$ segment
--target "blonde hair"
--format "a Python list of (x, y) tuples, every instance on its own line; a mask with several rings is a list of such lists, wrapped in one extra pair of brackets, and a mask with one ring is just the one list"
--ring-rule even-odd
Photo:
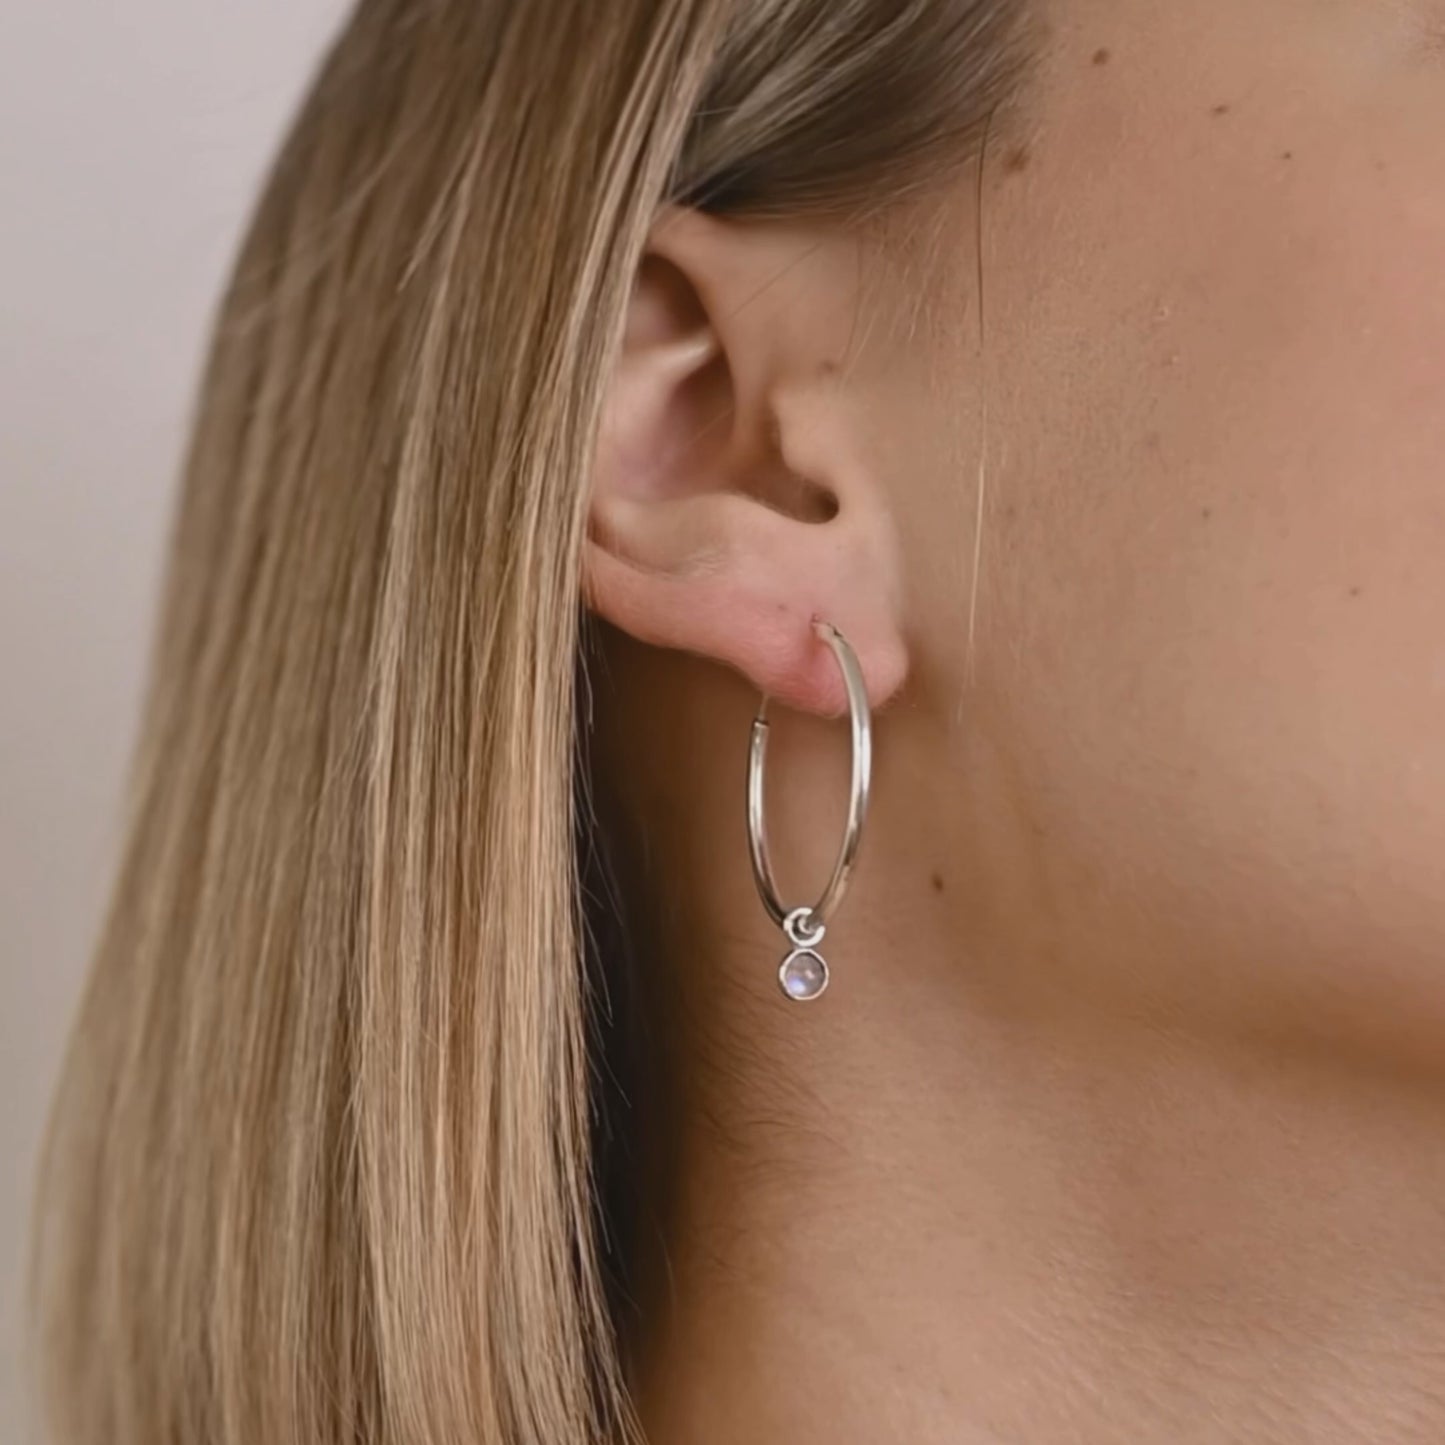
[(989, 0), (363, 0), (322, 67), (257, 207), (219, 317), (185, 474), (132, 787), (128, 837), (56, 1102), (37, 1208), (35, 1295), (47, 1413), (62, 1445), (454, 1445), (555, 1445), (609, 1440), (631, 1428), (616, 1331), (603, 1284), (589, 1120), (589, 1004), (579, 883), (580, 569), (594, 434), (633, 279), (658, 207), (667, 201), (753, 216), (875, 207), (965, 157), (1014, 70), (1013, 5)]

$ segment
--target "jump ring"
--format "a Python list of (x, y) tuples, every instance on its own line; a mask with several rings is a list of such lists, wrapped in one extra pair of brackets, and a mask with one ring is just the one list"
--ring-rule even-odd
[(790, 911), (783, 922), (783, 931), (796, 949), (812, 949), (821, 943), (826, 933), (825, 925), (817, 921), (811, 909), (803, 905)]

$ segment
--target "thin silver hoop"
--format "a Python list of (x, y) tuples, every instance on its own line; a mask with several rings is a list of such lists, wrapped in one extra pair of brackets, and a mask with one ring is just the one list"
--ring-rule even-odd
[(768, 699), (765, 695), (752, 725), (747, 788), (747, 817), (749, 848), (755, 883), (768, 914), (781, 929), (794, 949), (779, 968), (779, 983), (787, 997), (807, 1002), (821, 995), (828, 982), (827, 964), (816, 950), (824, 935), (826, 926), (846, 892), (857, 858), (868, 803), (871, 778), (872, 726), (866, 686), (856, 654), (841, 633), (829, 623), (817, 622), (814, 630), (832, 648), (844, 679), (849, 704), (852, 744), (851, 787), (848, 814), (843, 838), (831, 875), (818, 900), (810, 906), (788, 906), (780, 898), (771, 865), (764, 814), (764, 778), (769, 726), (766, 714)]

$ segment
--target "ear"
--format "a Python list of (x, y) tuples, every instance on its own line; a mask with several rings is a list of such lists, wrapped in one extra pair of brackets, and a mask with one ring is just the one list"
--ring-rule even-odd
[(834, 624), (856, 651), (875, 706), (898, 689), (906, 673), (896, 539), (884, 489), (871, 470), (855, 424), (863, 409), (845, 366), (856, 323), (857, 264), (852, 245), (823, 233), (783, 229), (775, 223), (739, 223), (674, 208), (659, 218), (636, 280), (623, 346), (610, 382), (594, 480), (585, 568), (586, 600), (599, 615), (642, 642), (706, 656), (742, 671), (760, 691), (801, 710), (832, 714), (846, 707), (846, 695), (831, 652), (814, 630), (818, 620)]

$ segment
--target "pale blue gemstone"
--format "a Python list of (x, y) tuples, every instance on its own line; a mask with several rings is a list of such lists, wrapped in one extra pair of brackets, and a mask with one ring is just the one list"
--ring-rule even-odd
[(821, 955), (807, 949), (795, 951), (786, 958), (780, 970), (780, 981), (785, 995), (797, 1001), (810, 1001), (817, 998), (826, 988), (828, 981), (828, 972), (826, 964)]

